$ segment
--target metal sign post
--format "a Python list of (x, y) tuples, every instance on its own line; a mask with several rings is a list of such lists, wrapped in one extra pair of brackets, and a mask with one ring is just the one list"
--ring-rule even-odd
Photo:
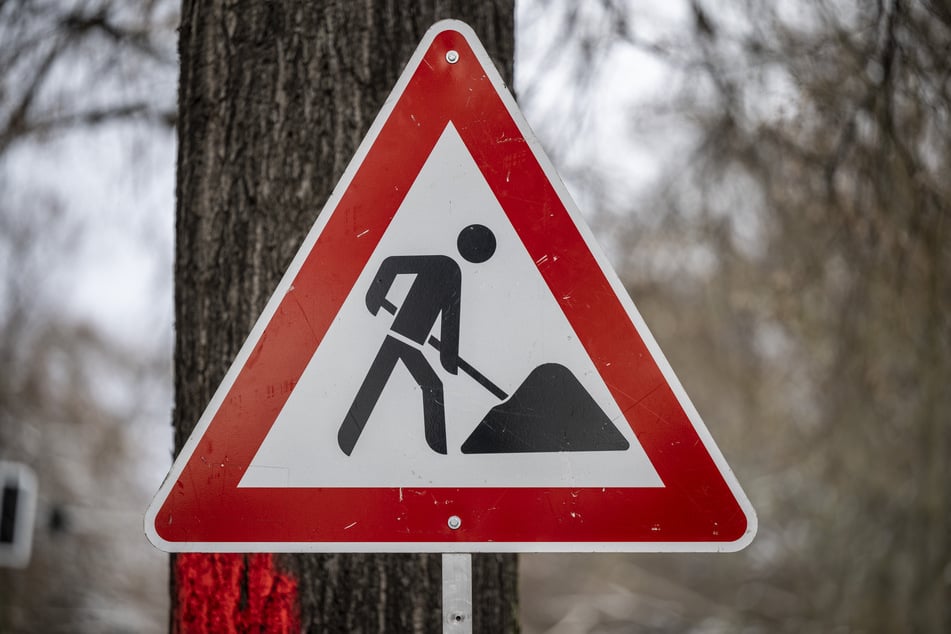
[(442, 576), (443, 596), (442, 600), (443, 628), (444, 634), (472, 634), (472, 579), (471, 554), (442, 554)]

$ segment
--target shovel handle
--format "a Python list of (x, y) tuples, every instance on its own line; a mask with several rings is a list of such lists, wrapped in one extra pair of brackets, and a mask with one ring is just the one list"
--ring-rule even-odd
[[(469, 376), (497, 398), (503, 401), (508, 398), (508, 394), (496, 385), (489, 379), (462, 358), (458, 356), (458, 367)], [(382, 308), (392, 315), (396, 314), (397, 308), (394, 304), (384, 298), (381, 304)], [(428, 342), (435, 350), (440, 350), (441, 342), (434, 336), (430, 335)]]

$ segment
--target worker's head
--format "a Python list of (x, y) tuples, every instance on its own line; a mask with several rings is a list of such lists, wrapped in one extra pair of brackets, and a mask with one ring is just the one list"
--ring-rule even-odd
[(474, 263), (482, 263), (492, 257), (496, 249), (496, 243), (495, 236), (489, 228), (479, 224), (473, 224), (464, 228), (460, 233), (457, 240), (457, 247), (461, 255), (468, 261)]

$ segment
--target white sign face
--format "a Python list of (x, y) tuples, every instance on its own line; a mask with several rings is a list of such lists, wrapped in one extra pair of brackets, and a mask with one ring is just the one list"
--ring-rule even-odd
[[(242, 479), (241, 487), (478, 487), (655, 487), (663, 485), (609, 392), (452, 124), (448, 125), (387, 230)], [(442, 255), (457, 261), (462, 272), (458, 355), (511, 395), (539, 365), (557, 363), (570, 370), (627, 444), (627, 449), (603, 451), (530, 451), (463, 454), (462, 446), (489, 411), (503, 402), (461, 370), (454, 376), (440, 367), (439, 352), (431, 345), (418, 347), (443, 384), (447, 455), (432, 450), (425, 440), (422, 390), (402, 363), (396, 364), (350, 455), (343, 452), (337, 441), (338, 431), (393, 324), (394, 316), (382, 310), (373, 316), (364, 301), (379, 268), (388, 256)], [(483, 225), (493, 232), (497, 246), (493, 256), (481, 263), (466, 262), (455, 247), (460, 230), (473, 224)], [(385, 297), (400, 308), (417, 274), (398, 274)], [(437, 321), (431, 330), (438, 335), (441, 324)]]
[(146, 532), (155, 545), (170, 551), (372, 551), (421, 552), (737, 550), (755, 534), (755, 515), (719, 451), (470, 28), (447, 20), (428, 32), (178, 458), (146, 516)]

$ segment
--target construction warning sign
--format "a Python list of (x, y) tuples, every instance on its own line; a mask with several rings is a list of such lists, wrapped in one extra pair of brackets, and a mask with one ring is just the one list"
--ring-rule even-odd
[(462, 23), (445, 20), (427, 33), (163, 484), (146, 516), (146, 533), (158, 547), (172, 551), (413, 551), (735, 550), (748, 544), (755, 532), (755, 514), (720, 453), (472, 31)]

